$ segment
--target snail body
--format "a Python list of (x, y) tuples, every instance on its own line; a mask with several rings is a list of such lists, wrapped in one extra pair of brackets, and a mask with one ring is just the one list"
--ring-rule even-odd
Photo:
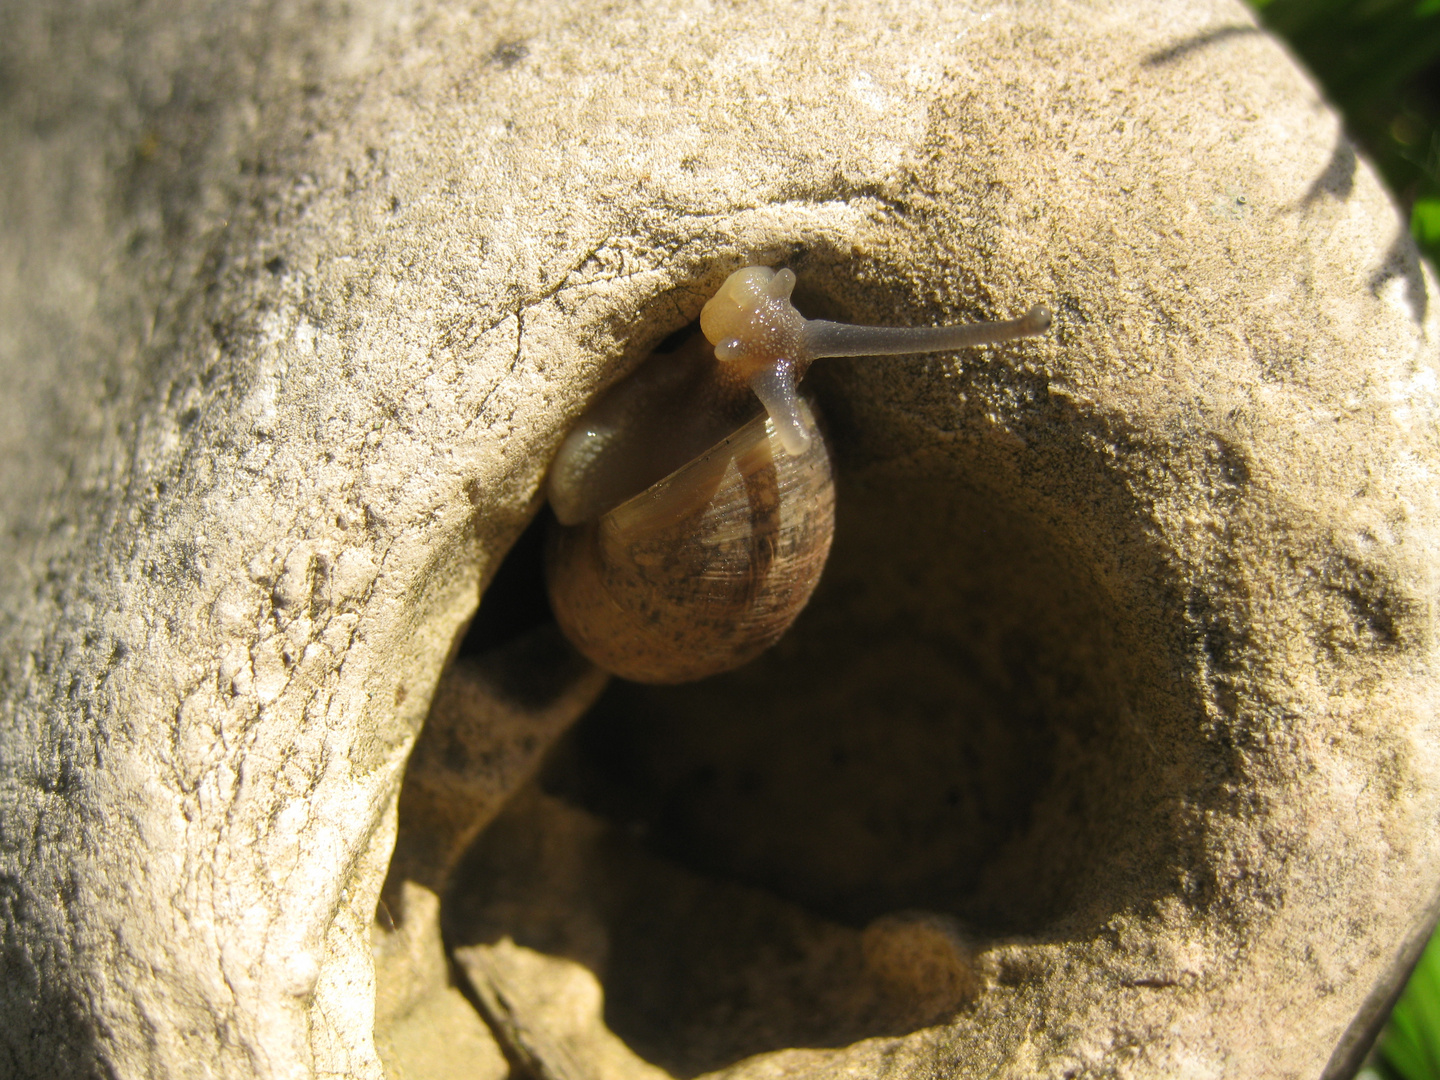
[(547, 544), (546, 577), (552, 609), (565, 635), (593, 662), (622, 677), (653, 683), (683, 682), (735, 668), (774, 644), (803, 609), (822, 573), (833, 535), (835, 496), (831, 460), (813, 403), (797, 387), (811, 361), (823, 357), (942, 351), (1038, 334), (1050, 325), (1049, 311), (1038, 305), (1019, 320), (949, 327), (865, 327), (803, 318), (790, 303), (794, 272), (752, 266), (732, 274), (700, 313), (701, 331), (674, 353), (655, 355), (591, 407), (566, 438), (551, 468), (548, 493), (558, 524)]

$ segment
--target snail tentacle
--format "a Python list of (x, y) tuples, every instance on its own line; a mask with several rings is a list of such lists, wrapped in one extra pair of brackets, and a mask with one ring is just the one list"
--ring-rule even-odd
[(825, 320), (810, 320), (805, 327), (805, 339), (812, 358), (902, 354), (944, 351), (989, 344), (997, 344), (1042, 333), (1051, 324), (1051, 313), (1045, 305), (1037, 304), (1023, 316), (1013, 320), (933, 327), (875, 327), (838, 323)]

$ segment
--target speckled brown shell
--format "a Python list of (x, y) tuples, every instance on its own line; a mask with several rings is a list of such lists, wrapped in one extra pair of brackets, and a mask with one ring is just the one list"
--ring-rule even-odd
[(834, 489), (829, 455), (823, 437), (815, 437), (802, 455), (785, 454), (767, 417), (761, 415), (703, 455), (593, 522), (552, 530), (547, 553), (547, 579), (552, 608), (565, 634), (593, 662), (620, 676), (647, 683), (680, 683), (738, 667), (774, 644), (804, 608), (825, 566), (834, 529)]

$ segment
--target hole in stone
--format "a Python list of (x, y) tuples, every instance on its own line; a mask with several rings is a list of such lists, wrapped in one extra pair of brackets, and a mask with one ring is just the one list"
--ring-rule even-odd
[(534, 518), (512, 546), (485, 591), (475, 616), (460, 645), (459, 656), (474, 658), (499, 648), (552, 620), (544, 586), (543, 565), (545, 532), (553, 518), (546, 506)]
[[(982, 429), (974, 470), (914, 479), (914, 463), (851, 461), (842, 471), (836, 541), (830, 566), (811, 605), (778, 648), (740, 671), (689, 686), (660, 688), (616, 682), (553, 752), (542, 776), (484, 834), (457, 878), (448, 920), (454, 945), (502, 940), (585, 965), (603, 986), (606, 1024), (635, 1052), (679, 1076), (693, 1076), (768, 1050), (847, 1045), (869, 1037), (910, 1032), (968, 1009), (985, 982), (984, 949), (1011, 939), (1062, 940), (1095, 936), (1117, 912), (1147, 908), (1169, 894), (1209, 887), (1177, 867), (1200, 866), (1195, 830), (1176, 809), (1220, 770), (1204, 753), (1178, 750), (1201, 740), (1193, 700), (1174, 678), (1181, 620), (1165, 589), (1136, 590), (1144, 573), (1165, 577), (1121, 493), (1075, 437), (1079, 422), (1068, 414), (1069, 436), (1025, 447)], [(840, 444), (874, 421), (850, 394), (827, 405)], [(1050, 485), (1087, 487), (1094, 498), (1060, 508)]]
[[(1117, 437), (1026, 373), (976, 360), (923, 379), (896, 378), (871, 361), (836, 361), (813, 373), (839, 459), (838, 524), (832, 559), (811, 605), (779, 646), (742, 670), (689, 686), (658, 688), (615, 682), (481, 836), (451, 880), (444, 910), (447, 944), (475, 982), (477, 945), (489, 950), (482, 966), (540, 1032), (557, 1000), (603, 998), (603, 1035), (683, 1078), (726, 1067), (754, 1054), (796, 1047), (842, 1047), (870, 1037), (903, 1034), (974, 1011), (990, 987), (1050, 977), (1000, 956), (1008, 943), (1084, 941), (1108, 934), (1117, 915), (1148, 911), (1178, 895), (1196, 912), (1215, 894), (1199, 825), (1233, 768), (1223, 747), (1208, 742), (1192, 683), (1195, 652), (1177, 589), (1123, 484), (1093, 447)], [(549, 622), (540, 575), (546, 511), (514, 547), (488, 591), (459, 657), (491, 656)], [(915, 424), (942, 395), (952, 429), (932, 431)], [(986, 403), (1004, 399), (1013, 419), (999, 425)], [(806, 314), (845, 317), (807, 297)], [(523, 1030), (509, 1049), (525, 1058)]]

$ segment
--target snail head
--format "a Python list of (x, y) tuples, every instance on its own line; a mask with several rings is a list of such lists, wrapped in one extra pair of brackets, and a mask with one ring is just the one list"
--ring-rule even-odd
[(720, 377), (735, 386), (748, 385), (771, 417), (786, 453), (803, 453), (811, 436), (801, 416), (796, 386), (814, 358), (839, 356), (886, 355), (941, 351), (1002, 342), (1043, 333), (1050, 325), (1051, 313), (1044, 305), (1036, 305), (1017, 320), (939, 327), (873, 327), (804, 319), (789, 301), (797, 278), (792, 270), (750, 267), (734, 272), (700, 312), (701, 331), (714, 347)]
[(769, 413), (786, 453), (799, 454), (805, 450), (811, 437), (801, 417), (796, 387), (813, 357), (806, 335), (807, 321), (789, 301), (797, 278), (789, 268), (777, 271), (764, 267), (749, 267), (733, 273), (702, 309), (699, 322), (725, 377), (747, 384)]

